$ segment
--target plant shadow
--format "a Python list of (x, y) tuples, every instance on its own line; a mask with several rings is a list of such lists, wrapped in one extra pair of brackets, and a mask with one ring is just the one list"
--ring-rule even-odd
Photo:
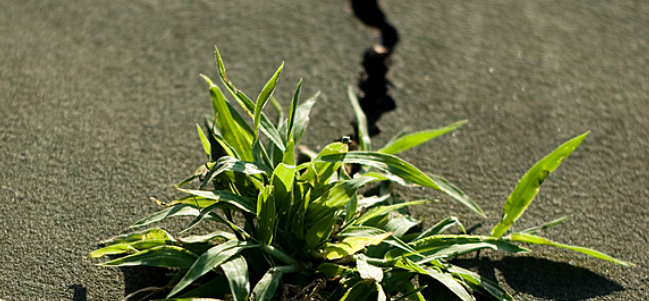
[(88, 301), (87, 296), (87, 290), (83, 285), (79, 284), (73, 284), (75, 285), (71, 285), (67, 288), (73, 290), (73, 294), (72, 299), (74, 301)]
[[(505, 278), (505, 282), (516, 292), (520, 292), (531, 295), (537, 298), (557, 300), (575, 301), (584, 300), (606, 295), (625, 289), (620, 284), (585, 268), (573, 266), (567, 263), (550, 261), (546, 259), (530, 257), (506, 257), (498, 261), (493, 261), (485, 257), (477, 259), (456, 259), (451, 263), (465, 268), (474, 269), (481, 275), (489, 280), (496, 281), (496, 269)], [(423, 293), (427, 299), (444, 300), (459, 300), (451, 292), (436, 281), (420, 277), (420, 284), (429, 286)], [(479, 301), (491, 299), (481, 296), (476, 296)]]
[[(164, 287), (168, 283), (170, 279), (167, 275), (170, 271), (169, 269), (165, 268), (142, 266), (134, 266), (132, 267), (121, 267), (119, 268), (123, 275), (124, 285), (124, 297), (135, 293), (138, 291), (153, 287)], [(144, 300), (150, 300), (159, 298), (163, 298), (167, 295), (165, 291), (160, 293), (155, 293)], [(151, 292), (145, 292), (139, 293), (137, 298), (133, 300), (139, 300)]]

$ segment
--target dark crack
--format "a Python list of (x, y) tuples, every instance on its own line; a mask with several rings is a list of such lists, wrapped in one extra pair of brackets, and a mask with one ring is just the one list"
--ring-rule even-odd
[[(373, 31), (375, 39), (374, 44), (364, 52), (362, 64), (364, 70), (361, 74), (358, 86), (361, 92), (359, 95), (359, 103), (367, 118), (368, 127), (371, 137), (376, 135), (381, 132), (376, 124), (383, 114), (396, 109), (396, 104), (390, 93), (391, 82), (386, 78), (388, 70), (388, 64), (395, 47), (399, 40), (399, 36), (397, 31), (392, 25), (387, 22), (385, 15), (379, 7), (377, 0), (350, 0), (353, 11), (356, 17), (369, 27)], [(357, 133), (354, 137), (358, 137)]]

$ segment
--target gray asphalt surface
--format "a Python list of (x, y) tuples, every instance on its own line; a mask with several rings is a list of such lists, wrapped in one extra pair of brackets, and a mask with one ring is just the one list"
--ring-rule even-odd
[[(0, 0), (0, 300), (120, 300), (137, 279), (125, 277), (121, 270), (98, 267), (87, 256), (100, 240), (118, 234), (139, 218), (158, 209), (148, 196), (170, 199), (176, 195), (170, 186), (194, 170), (203, 160), (194, 125), (211, 111), (206, 86), (197, 74), (203, 73), (216, 79), (212, 46), (219, 45), (234, 84), (254, 96), (283, 60), (287, 63), (276, 96), (286, 105), (299, 78), (304, 78), (303, 97), (322, 90), (304, 143), (316, 149), (349, 132), (352, 113), (345, 95), (347, 85), (356, 85), (362, 52), (371, 42), (370, 34), (338, 0), (300, 1), (156, 1), (82, 1)], [(649, 2), (643, 1), (481, 1), (382, 0), (382, 6), (403, 37), (395, 52), (389, 77), (393, 82), (397, 110), (384, 116), (379, 125), (384, 131), (374, 142), (379, 146), (405, 127), (419, 131), (467, 118), (471, 123), (455, 132), (402, 155), (422, 170), (442, 175), (458, 185), (483, 208), (490, 218), (482, 220), (435, 191), (416, 189), (399, 191), (407, 198), (439, 198), (441, 202), (415, 212), (430, 223), (456, 213), (474, 233), (485, 234), (497, 222), (504, 201), (526, 169), (566, 140), (590, 129), (591, 134), (571, 157), (549, 177), (532, 207), (515, 227), (522, 229), (572, 213), (572, 220), (543, 234), (553, 240), (594, 248), (638, 265), (630, 269), (563, 250), (533, 246), (534, 253), (515, 257), (484, 251), (478, 259), (465, 258), (459, 262), (500, 282), (520, 300), (648, 300), (649, 278), (649, 134)]]

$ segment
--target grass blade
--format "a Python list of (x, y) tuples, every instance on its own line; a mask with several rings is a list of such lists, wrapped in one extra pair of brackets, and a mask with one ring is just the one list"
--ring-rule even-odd
[(306, 129), (309, 121), (309, 115), (320, 93), (320, 91), (313, 96), (307, 100), (304, 104), (299, 105), (296, 110), (292, 128), (293, 132), (294, 145), (298, 146)]
[(463, 301), (475, 301), (475, 299), (468, 293), (464, 287), (453, 278), (451, 274), (447, 273), (443, 273), (435, 268), (431, 267), (422, 266), (411, 261), (406, 258), (402, 258), (397, 262), (396, 267), (397, 267), (414, 272), (419, 274), (428, 276), (436, 280), (445, 286)]
[(534, 234), (539, 231), (541, 231), (549, 228), (559, 224), (568, 219), (573, 215), (568, 215), (539, 226), (531, 228), (521, 231), (521, 233)]
[(189, 251), (183, 248), (175, 246), (159, 246), (137, 253), (99, 264), (105, 266), (149, 266), (186, 269), (191, 267), (198, 257)]
[(172, 207), (167, 208), (161, 211), (155, 213), (145, 218), (140, 220), (134, 224), (130, 226), (132, 228), (146, 225), (164, 220), (171, 217), (178, 216), (199, 216), (199, 210), (192, 205), (186, 204), (180, 204)]
[(227, 279), (234, 301), (247, 301), (250, 293), (250, 286), (247, 263), (243, 256), (238, 255), (221, 265), (221, 267)]
[(197, 129), (199, 137), (205, 152), (209, 158), (210, 154), (211, 156), (211, 145), (207, 137), (206, 137), (199, 124), (196, 124)]
[(345, 154), (337, 154), (325, 156), (317, 159), (318, 160), (328, 162), (338, 162), (342, 161), (346, 164), (357, 163), (379, 169), (390, 173), (412, 183), (439, 190), (447, 194), (481, 216), (485, 217), (484, 213), (477, 204), (476, 204), (461, 191), (444, 179), (440, 177), (432, 175), (430, 176), (425, 174), (415, 167), (395, 156), (373, 152), (350, 152)]
[[(407, 244), (421, 254), (428, 256), (435, 256), (454, 257), (482, 249), (487, 249), (499, 250), (511, 253), (527, 252), (529, 250), (513, 244), (509, 241), (486, 236), (460, 235), (434, 235)], [(387, 258), (396, 258), (402, 255), (411, 256), (400, 249), (395, 249), (388, 252), (385, 256)]]
[(367, 212), (354, 222), (355, 225), (361, 225), (365, 222), (371, 219), (387, 213), (396, 210), (400, 208), (418, 205), (424, 204), (430, 202), (427, 200), (422, 200), (420, 201), (416, 201), (397, 204), (385, 206), (380, 206), (369, 209)]
[(446, 133), (453, 131), (465, 124), (468, 120), (463, 120), (448, 125), (442, 128), (418, 132), (402, 136), (389, 143), (376, 152), (387, 154), (396, 154), (417, 146)]
[(464, 227), (460, 222), (458, 218), (454, 216), (450, 216), (434, 225), (429, 229), (423, 232), (412, 241), (416, 241), (420, 239), (434, 235), (440, 234), (441, 233), (453, 225), (457, 225), (464, 234), (466, 234), (466, 231)]
[(537, 194), (541, 185), (550, 173), (554, 171), (561, 163), (565, 159), (574, 151), (585, 138), (589, 132), (583, 134), (572, 139), (560, 146), (532, 167), (521, 179), (508, 198), (503, 208), (502, 221), (491, 230), (491, 236), (498, 238), (502, 236), (524, 212), (531, 203)]
[(506, 291), (496, 283), (480, 275), (469, 270), (464, 269), (460, 267), (452, 265), (447, 265), (449, 266), (445, 266), (449, 272), (463, 279), (472, 289), (476, 291), (480, 291), (485, 294), (490, 295), (496, 300), (503, 301), (514, 301), (514, 298)]
[(272, 300), (275, 293), (283, 275), (282, 269), (275, 268), (270, 268), (267, 272), (255, 286), (252, 293), (251, 297), (251, 301), (263, 301)]
[(276, 84), (283, 69), (284, 63), (281, 64), (281, 65), (262, 90), (259, 95), (257, 101), (255, 108), (254, 115), (254, 127), (255, 139), (258, 139), (258, 135), (259, 127), (262, 111), (264, 107), (274, 92)]
[(257, 203), (257, 210), (256, 212), (258, 225), (257, 228), (257, 238), (266, 245), (270, 245), (272, 243), (274, 235), (276, 218), (276, 211), (275, 200), (273, 194), (273, 186), (265, 186), (259, 193)]
[(547, 245), (570, 250), (578, 252), (597, 258), (615, 263), (619, 265), (626, 266), (634, 266), (634, 264), (626, 261), (619, 260), (610, 256), (595, 250), (583, 247), (574, 246), (558, 243), (538, 236), (526, 233), (512, 233), (509, 238), (513, 241), (517, 241), (540, 245)]
[(257, 209), (256, 207), (257, 205), (255, 201), (251, 199), (231, 193), (232, 192), (221, 190), (212, 191), (200, 190), (186, 189), (178, 188), (179, 191), (204, 198), (216, 201), (215, 203), (227, 203), (232, 205), (240, 209), (245, 212), (251, 213), (255, 213)]
[(371, 140), (369, 134), (366, 116), (365, 115), (360, 105), (358, 100), (357, 95), (352, 86), (348, 86), (348, 97), (354, 111), (356, 119), (357, 125), (357, 130), (358, 136), (357, 138), (359, 145), (361, 151), (369, 151), (371, 148)]
[(167, 298), (174, 296), (197, 279), (213, 269), (217, 268), (228, 260), (233, 256), (246, 249), (259, 246), (257, 244), (249, 241), (232, 240), (211, 248), (200, 256), (189, 269), (182, 279), (176, 285), (169, 294)]

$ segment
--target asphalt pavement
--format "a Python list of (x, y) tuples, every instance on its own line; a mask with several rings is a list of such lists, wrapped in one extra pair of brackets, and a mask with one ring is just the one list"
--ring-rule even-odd
[[(322, 90), (303, 143), (315, 149), (349, 133), (353, 114), (346, 97), (347, 85), (357, 85), (363, 51), (373, 42), (370, 33), (339, 0), (300, 1), (148, 0), (78, 1), (0, 0), (0, 300), (119, 300), (137, 284), (149, 280), (122, 270), (99, 267), (87, 255), (96, 248), (98, 241), (125, 231), (134, 221), (159, 209), (148, 196), (168, 200), (178, 195), (170, 186), (192, 172), (204, 159), (194, 125), (211, 112), (207, 88), (199, 73), (217, 79), (213, 46), (218, 45), (234, 85), (255, 96), (282, 61), (287, 62), (275, 96), (286, 106), (299, 79), (303, 77), (303, 98)], [(457, 261), (501, 283), (519, 300), (649, 300), (649, 2), (645, 1), (484, 1), (382, 0), (381, 6), (402, 37), (392, 57), (390, 73), (397, 109), (378, 121), (382, 132), (373, 142), (378, 147), (403, 129), (425, 130), (468, 118), (469, 123), (457, 131), (402, 154), (405, 159), (424, 171), (440, 174), (455, 183), (482, 207), (489, 218), (483, 220), (434, 190), (399, 189), (404, 198), (429, 198), (441, 201), (414, 211), (429, 224), (454, 213), (474, 234), (485, 234), (497, 223), (504, 201), (525, 171), (560, 144), (589, 130), (590, 134), (580, 147), (546, 180), (535, 202), (514, 228), (523, 229), (572, 213), (571, 220), (542, 234), (553, 240), (593, 248), (637, 265), (629, 269), (565, 250), (533, 246), (533, 253), (515, 257), (491, 251)], [(167, 224), (172, 231), (180, 226)], [(431, 301), (435, 292), (427, 291)]]

